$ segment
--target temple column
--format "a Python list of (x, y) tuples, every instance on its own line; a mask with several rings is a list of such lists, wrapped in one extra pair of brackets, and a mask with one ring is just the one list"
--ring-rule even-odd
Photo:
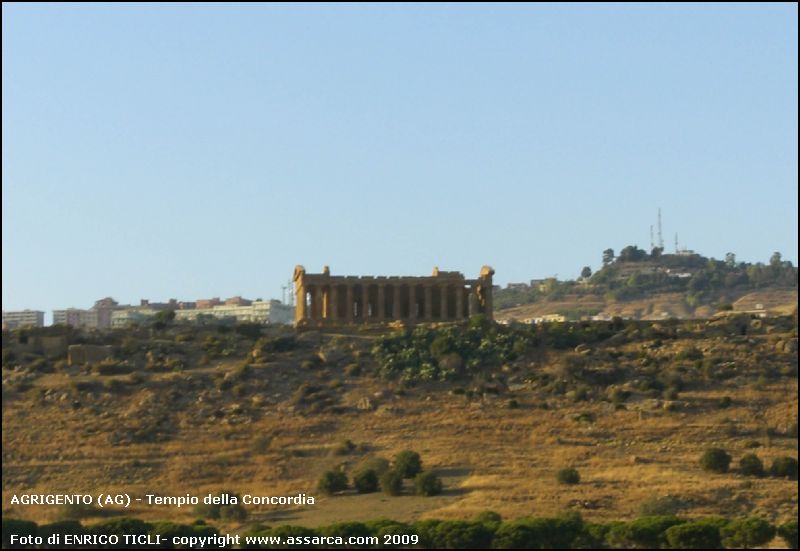
[(361, 316), (362, 320), (367, 320), (369, 317), (369, 298), (368, 294), (369, 286), (368, 284), (362, 284), (362, 309)]
[(424, 303), (425, 301), (424, 310), (424, 318), (427, 320), (431, 320), (433, 316), (432, 313), (432, 287), (429, 285), (425, 285), (424, 290)]
[(456, 314), (455, 319), (459, 320), (463, 319), (464, 315), (463, 310), (463, 305), (464, 289), (463, 285), (457, 285), (456, 288), (456, 298), (455, 296), (456, 304)]
[(328, 318), (333, 321), (336, 321), (338, 318), (338, 290), (337, 285), (331, 285), (329, 293), (329, 301)]
[(295, 313), (295, 321), (299, 321), (305, 319), (307, 315), (306, 302), (306, 291), (303, 285), (297, 285), (295, 291), (295, 298), (296, 302)]
[(377, 287), (377, 320), (381, 322), (385, 320), (385, 285), (379, 284)]
[(354, 299), (353, 286), (351, 283), (347, 283), (346, 288), (346, 308), (345, 317), (346, 321), (351, 322), (353, 321), (354, 309)]
[(397, 320), (401, 319), (401, 290), (400, 285), (396, 284), (393, 287), (393, 298), (392, 317)]
[(475, 315), (479, 313), (478, 302), (475, 285), (472, 285), (470, 289), (469, 296), (469, 301), (468, 306), (469, 316)]
[(492, 293), (491, 282), (488, 284), (482, 284), (482, 291), (484, 299), (484, 313), (489, 319), (493, 319), (493, 308)]
[(416, 320), (416, 293), (415, 285), (411, 284), (413, 285), (409, 285), (409, 320)]
[(447, 310), (448, 304), (447, 296), (448, 290), (448, 286), (442, 286), (440, 290), (441, 299), (440, 304), (440, 319), (444, 320), (448, 319), (448, 314)]
[(325, 297), (324, 288), (321, 284), (316, 287), (316, 299), (315, 303), (316, 307), (316, 319), (320, 321), (324, 319), (324, 315)]

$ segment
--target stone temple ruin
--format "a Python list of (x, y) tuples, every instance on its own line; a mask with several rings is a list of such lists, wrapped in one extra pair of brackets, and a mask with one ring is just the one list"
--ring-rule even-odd
[(348, 324), (385, 323), (399, 321), (410, 323), (453, 321), (463, 320), (474, 314), (483, 314), (491, 319), (493, 315), (492, 300), (492, 278), (494, 271), (490, 266), (483, 266), (477, 279), (468, 280), (459, 272), (445, 272), (434, 268), (432, 276), (427, 277), (369, 276), (331, 276), (329, 268), (325, 266), (322, 273), (308, 274), (303, 266), (296, 266), (294, 274), (295, 295), (296, 299), (295, 316), (296, 325), (318, 326)]

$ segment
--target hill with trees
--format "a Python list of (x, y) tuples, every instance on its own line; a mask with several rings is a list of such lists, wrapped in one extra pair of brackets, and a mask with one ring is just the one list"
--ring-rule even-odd
[[(777, 310), (781, 313), (790, 313), (797, 300), (798, 270), (778, 252), (774, 252), (767, 263), (738, 262), (734, 253), (728, 253), (723, 261), (686, 251), (666, 255), (660, 247), (649, 252), (632, 245), (623, 248), (618, 255), (610, 248), (602, 252), (602, 267), (595, 272), (585, 265), (578, 280), (560, 281), (554, 278), (532, 281), (528, 284), (515, 284), (495, 292), (495, 304), (499, 318), (522, 319), (527, 313), (530, 318), (542, 313), (561, 314), (567, 319), (578, 319), (594, 316), (607, 319), (627, 312), (623, 317), (656, 319), (667, 317), (690, 318), (706, 318), (721, 310), (740, 310), (755, 309), (760, 304), (764, 310)], [(520, 311), (511, 313), (502, 311), (516, 308)], [(537, 308), (518, 308), (529, 304)], [(751, 299), (736, 303), (749, 295)]]

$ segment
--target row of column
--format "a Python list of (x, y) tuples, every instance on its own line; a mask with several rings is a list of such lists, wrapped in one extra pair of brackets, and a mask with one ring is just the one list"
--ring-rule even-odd
[[(458, 320), (482, 311), (475, 289), (453, 284), (422, 285), (370, 284), (363, 285), (335, 284), (333, 285), (308, 285), (298, 294), (299, 318), (320, 321), (373, 321), (378, 322), (396, 320)], [(434, 295), (438, 291), (439, 311), (434, 313)], [(465, 299), (467, 308), (465, 312)]]

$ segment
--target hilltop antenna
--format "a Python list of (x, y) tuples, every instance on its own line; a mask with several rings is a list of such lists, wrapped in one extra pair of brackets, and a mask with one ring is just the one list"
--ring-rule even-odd
[(658, 242), (659, 246), (663, 251), (664, 245), (662, 234), (661, 211), (659, 207), (658, 212)]
[(676, 254), (679, 252), (678, 241), (678, 235), (679, 234), (675, 233), (675, 252)]

